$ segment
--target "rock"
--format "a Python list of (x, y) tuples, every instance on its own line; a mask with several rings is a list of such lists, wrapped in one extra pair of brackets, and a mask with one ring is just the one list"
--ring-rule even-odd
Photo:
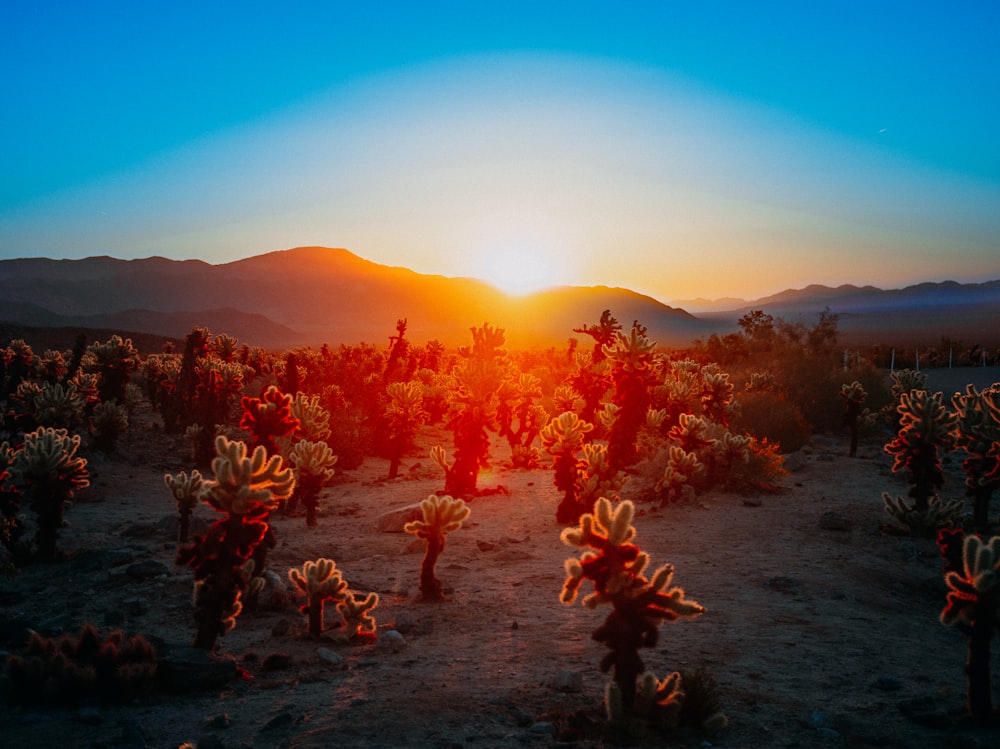
[(196, 744), (196, 749), (225, 749), (225, 745), (220, 737), (212, 735), (207, 735), (209, 736), (200, 737)]
[(323, 664), (329, 667), (337, 669), (343, 669), (347, 667), (344, 659), (340, 654), (333, 650), (321, 647), (317, 649), (317, 656)]
[(552, 685), (556, 691), (567, 693), (581, 693), (583, 690), (583, 677), (581, 673), (567, 670), (562, 670), (555, 679)]
[(784, 456), (782, 466), (790, 473), (796, 473), (807, 467), (807, 460), (801, 451), (794, 452)]
[(480, 552), (486, 552), (495, 550), (497, 546), (495, 543), (483, 540), (477, 539), (476, 544)]
[(75, 719), (80, 722), (89, 725), (96, 725), (102, 723), (104, 719), (103, 716), (97, 708), (90, 706), (79, 707), (75, 715)]
[(257, 595), (257, 607), (262, 610), (277, 610), (283, 608), (291, 598), (291, 593), (285, 579), (272, 570), (265, 570), (262, 576), (264, 580), (264, 586)]
[(416, 503), (394, 510), (389, 511), (377, 517), (376, 522), (376, 527), (378, 531), (386, 533), (402, 533), (406, 524), (415, 520), (421, 520), (423, 517), (423, 513), (420, 503)]
[(415, 616), (408, 611), (399, 611), (396, 617), (395, 626), (395, 630), (404, 635), (415, 630), (417, 626), (417, 622)]
[(880, 675), (874, 685), (879, 689), (886, 691), (898, 691), (902, 689), (902, 682), (899, 678), (889, 675)]
[(169, 653), (158, 661), (157, 680), (160, 688), (167, 692), (176, 693), (193, 692), (223, 687), (237, 676), (237, 666), (234, 660), (213, 657), (207, 650), (188, 647), (171, 648)]
[(282, 711), (275, 716), (264, 725), (260, 730), (261, 733), (269, 732), (289, 727), (295, 722), (294, 716), (288, 711)]
[(378, 647), (384, 650), (388, 650), (394, 653), (398, 652), (406, 646), (406, 641), (402, 634), (396, 630), (386, 630), (378, 635)]
[(98, 572), (129, 563), (136, 559), (138, 554), (135, 550), (128, 548), (120, 548), (116, 549), (88, 549), (73, 559), (72, 566), (76, 571), (89, 572)]
[(528, 733), (535, 735), (548, 735), (555, 739), (558, 735), (558, 729), (553, 723), (545, 721), (533, 723), (528, 729)]
[(162, 576), (170, 575), (170, 568), (161, 562), (152, 559), (133, 563), (126, 568), (126, 573), (129, 578), (140, 581), (153, 579)]
[(834, 511), (827, 511), (822, 514), (819, 521), (820, 528), (825, 530), (842, 531), (850, 531), (852, 527), (850, 520), (844, 514)]
[(273, 625), (271, 629), (271, 635), (274, 637), (283, 637), (287, 635), (291, 628), (291, 621), (286, 618), (282, 618)]
[(276, 652), (268, 655), (264, 658), (261, 664), (261, 670), (265, 672), (284, 670), (290, 667), (292, 663), (292, 655), (282, 652)]
[(230, 715), (226, 713), (222, 713), (209, 717), (205, 722), (205, 728), (221, 729), (228, 728), (232, 725), (232, 719)]

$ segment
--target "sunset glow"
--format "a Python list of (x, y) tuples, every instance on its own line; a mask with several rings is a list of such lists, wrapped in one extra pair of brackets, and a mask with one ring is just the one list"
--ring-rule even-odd
[[(813, 283), (869, 283), (891, 288), (926, 280), (976, 281), (1000, 277), (1000, 148), (1000, 102), (981, 93), (1000, 89), (1000, 52), (989, 35), (1000, 13), (993, 4), (908, 4), (904, 15), (890, 8), (782, 4), (769, 10), (726, 2), (717, 10), (642, 3), (619, 9), (573, 4), (571, 13), (541, 12), (534, 5), (477, 6), (460, 15), (432, 5), (396, 5), (380, 13), (310, 3), (289, 12), (225, 14), (193, 5), (190, 13), (117, 4), (44, 13), (44, 5), (12, 8), (0, 28), (0, 63), (16, 73), (1, 84), (7, 108), (33, 116), (0, 118), (0, 136), (8, 147), (0, 158), (0, 257), (161, 256), (221, 263), (293, 246), (345, 247), (369, 260), (431, 274), (476, 277), (515, 295), (552, 285), (604, 285), (630, 288), (665, 301), (685, 297), (760, 296)], [(33, 64), (40, 39), (54, 65)], [(61, 75), (66, 64), (80, 75)]]

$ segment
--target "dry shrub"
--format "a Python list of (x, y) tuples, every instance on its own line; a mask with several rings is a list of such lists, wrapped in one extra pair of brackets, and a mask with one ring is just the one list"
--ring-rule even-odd
[(759, 393), (746, 393), (739, 396), (737, 412), (733, 420), (732, 428), (735, 432), (746, 433), (761, 440), (766, 439), (769, 443), (778, 444), (782, 453), (794, 452), (802, 447), (810, 437), (811, 429), (799, 408), (779, 395), (765, 392)]

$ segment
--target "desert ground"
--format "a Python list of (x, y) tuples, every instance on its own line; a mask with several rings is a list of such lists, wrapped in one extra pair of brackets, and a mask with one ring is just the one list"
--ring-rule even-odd
[[(405, 533), (378, 530), (379, 517), (441, 490), (444, 478), (426, 453), (432, 444), (450, 445), (450, 434), (438, 427), (425, 430), (397, 480), (387, 482), (388, 461), (369, 457), (359, 469), (339, 473), (322, 494), (318, 527), (308, 528), (303, 517), (274, 515), (277, 546), (268, 564), (283, 580), (289, 568), (320, 557), (333, 558), (354, 591), (379, 593), (377, 641), (358, 644), (309, 639), (295, 599), (276, 590), (267, 603), (240, 616), (234, 630), (221, 638), (214, 658), (240, 667), (224, 684), (177, 692), (158, 688), (124, 706), (27, 707), (4, 703), (0, 707), (1, 742), (8, 747), (203, 747), (416, 747), (607, 746), (598, 726), (606, 676), (597, 667), (605, 649), (589, 637), (607, 612), (560, 604), (564, 560), (577, 551), (560, 543), (552, 471), (506, 469), (507, 447), (495, 442), (493, 468), (482, 475), (465, 527), (449, 535), (436, 570), (450, 600), (433, 604), (418, 600), (423, 542)], [(790, 473), (779, 492), (750, 496), (716, 492), (664, 508), (639, 503), (636, 540), (657, 567), (670, 561), (676, 568), (674, 582), (708, 610), (700, 618), (663, 626), (658, 647), (641, 652), (646, 665), (660, 675), (703, 668), (714, 677), (729, 726), (712, 736), (691, 730), (649, 740), (644, 745), (706, 747), (996, 747), (1000, 732), (959, 719), (965, 701), (965, 637), (938, 622), (946, 592), (935, 542), (893, 532), (880, 493), (906, 494), (904, 478), (893, 475), (880, 438), (869, 438), (851, 459), (846, 434), (816, 435), (804, 449), (785, 457)], [(50, 565), (26, 565), (15, 578), (0, 582), (1, 646), (11, 653), (28, 628), (54, 635), (93, 621), (104, 632), (116, 626), (149, 637), (163, 655), (185, 653), (193, 635), (190, 570), (174, 565), (176, 512), (162, 476), (191, 468), (182, 438), (163, 433), (149, 414), (107, 459), (90, 454), (91, 483), (68, 511), (58, 544), (67, 559)], [(928, 384), (949, 393), (962, 387), (969, 374), (943, 371)], [(963, 489), (959, 460), (950, 458), (944, 495), (961, 496)], [(637, 474), (621, 494), (625, 499), (640, 490), (645, 477)], [(202, 505), (195, 522), (207, 523), (213, 511)], [(996, 373), (975, 373), (987, 385)]]

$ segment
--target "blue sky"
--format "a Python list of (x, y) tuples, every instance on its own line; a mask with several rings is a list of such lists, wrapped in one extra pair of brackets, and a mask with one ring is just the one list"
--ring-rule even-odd
[(758, 296), (811, 283), (899, 286), (923, 280), (984, 280), (1000, 277), (1000, 4), (984, 1), (947, 4), (938, 2), (326, 3), (6, 3), (0, 14), (0, 257), (163, 256), (221, 262), (300, 245), (342, 246), (373, 261), (434, 274), (480, 276), (505, 282), (624, 285), (666, 301), (695, 296)]

